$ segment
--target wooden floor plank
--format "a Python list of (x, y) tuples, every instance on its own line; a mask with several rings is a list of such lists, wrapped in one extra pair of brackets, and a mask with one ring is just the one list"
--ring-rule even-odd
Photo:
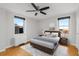
[(32, 56), (32, 54), (28, 52), (27, 52), (21, 48), (19, 47), (12, 47), (7, 49), (6, 50), (6, 51), (0, 53), (0, 56)]
[(73, 45), (69, 45), (68, 48), (68, 54), (71, 56), (78, 56), (78, 49)]
[[(19, 48), (23, 45), (19, 46), (13, 47), (6, 49), (6, 51), (2, 52), (0, 52), (0, 56), (32, 56), (32, 54), (28, 52), (21, 48)], [(68, 54), (71, 56), (78, 56), (78, 50), (75, 46), (71, 45), (67, 45), (69, 46), (65, 46), (63, 47), (68, 47)]]

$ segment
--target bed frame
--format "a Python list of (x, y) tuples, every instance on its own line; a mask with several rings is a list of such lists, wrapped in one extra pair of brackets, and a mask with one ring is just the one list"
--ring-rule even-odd
[[(58, 43), (55, 43), (55, 47), (52, 49), (50, 49), (50, 48), (39, 45), (32, 42), (30, 42), (31, 46), (38, 49), (51, 55), (53, 55), (54, 51), (57, 49), (58, 45)], [(53, 33), (52, 32), (58, 33), (58, 36), (61, 37), (60, 32), (58, 31), (44, 31), (47, 32)]]

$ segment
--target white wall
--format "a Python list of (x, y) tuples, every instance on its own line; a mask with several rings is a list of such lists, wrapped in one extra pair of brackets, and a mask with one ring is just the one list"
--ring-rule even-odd
[(50, 23), (54, 23), (57, 28), (57, 18), (55, 17), (50, 18), (52, 19), (48, 19), (42, 20), (40, 22), (40, 31), (48, 30), (49, 29), (49, 25)]
[(13, 36), (12, 32), (12, 28), (8, 28), (11, 27), (9, 26), (13, 24), (10, 24), (10, 21), (13, 22), (10, 20), (9, 19), (9, 15), (7, 11), (3, 9), (0, 9), (0, 49), (4, 49), (4, 48), (9, 46), (9, 42), (11, 37)]
[(76, 45), (79, 50), (79, 8), (76, 13)]
[(76, 45), (76, 14), (74, 13), (69, 16), (71, 16), (70, 23), (70, 28), (69, 39), (71, 44)]
[(37, 21), (28, 19), (27, 22), (27, 30), (26, 28), (27, 32), (27, 39), (30, 39), (38, 35), (39, 34), (39, 30), (40, 26), (39, 28), (39, 22)]
[(56, 16), (52, 16), (51, 20), (50, 18), (45, 20), (40, 21), (40, 27), (41, 27), (40, 31), (48, 30), (49, 29), (49, 25), (50, 23), (54, 23), (57, 29), (58, 29), (58, 20), (56, 20), (60, 17), (70, 16), (71, 17), (70, 20), (70, 27), (69, 38), (68, 36), (70, 43), (71, 43), (75, 45), (76, 43), (76, 33), (75, 35), (76, 31), (76, 20), (75, 22), (76, 19), (75, 12), (73, 13), (65, 14)]
[[(1, 19), (0, 21), (3, 24), (1, 27), (3, 27), (3, 25), (5, 26), (5, 30), (4, 31), (2, 30), (2, 33), (0, 33), (1, 34), (3, 33), (2, 38), (3, 38), (3, 36), (8, 38), (6, 38), (4, 40), (3, 39), (0, 39), (3, 40), (3, 42), (2, 43), (4, 44), (5, 43), (7, 44), (4, 46), (9, 47), (13, 45), (15, 45), (13, 43), (15, 43), (17, 45), (24, 42), (26, 42), (27, 38), (26, 38), (26, 20), (25, 20), (25, 24), (24, 27), (25, 29), (24, 29), (24, 33), (23, 34), (14, 34), (15, 33), (15, 29), (14, 29), (14, 16), (20, 16), (20, 17), (24, 17), (24, 16), (16, 13), (13, 13), (9, 11), (1, 8), (0, 8), (0, 12), (3, 12), (3, 13), (0, 13), (1, 17), (3, 17), (4, 19)], [(2, 22), (2, 20), (5, 20)], [(3, 16), (2, 14), (4, 14)], [(7, 35), (5, 35), (6, 33)], [(14, 38), (13, 40), (12, 38)], [(7, 40), (6, 42), (5, 40)], [(4, 29), (4, 28), (1, 28)], [(5, 42), (3, 43), (3, 42)], [(26, 17), (25, 17), (26, 18)], [(5, 36), (4, 35), (5, 35)]]
[[(26, 16), (19, 14), (11, 12), (2, 8), (0, 8), (0, 49), (3, 49), (13, 45), (13, 44), (12, 45), (13, 41), (16, 41), (13, 43), (16, 43), (16, 45), (21, 44), (19, 43), (23, 43), (27, 41), (27, 39), (29, 39), (36, 35), (37, 34), (39, 29), (37, 28), (39, 28), (38, 25), (39, 24), (38, 21), (28, 19)], [(14, 19), (13, 21), (14, 17), (14, 16), (18, 16), (26, 18), (25, 19), (25, 23), (24, 28), (25, 26), (24, 33), (25, 34), (16, 34), (15, 36), (14, 32), (15, 34), (14, 29)], [(14, 38), (15, 38), (15, 40), (11, 39)]]

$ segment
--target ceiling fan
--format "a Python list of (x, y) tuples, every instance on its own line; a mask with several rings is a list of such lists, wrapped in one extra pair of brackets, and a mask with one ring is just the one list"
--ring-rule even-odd
[(40, 6), (37, 6), (33, 3), (30, 4), (36, 9), (34, 10), (28, 10), (25, 12), (35, 12), (35, 16), (37, 16), (38, 13), (36, 12), (40, 12), (41, 14), (48, 15), (44, 12), (42, 11), (49, 9), (49, 6), (41, 8), (38, 7)]

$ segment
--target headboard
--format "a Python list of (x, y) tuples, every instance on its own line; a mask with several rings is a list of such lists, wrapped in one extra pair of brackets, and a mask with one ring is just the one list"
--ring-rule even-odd
[(46, 30), (45, 32), (44, 30), (44, 33), (47, 32), (53, 33), (52, 32), (54, 33), (58, 33), (58, 37), (61, 37), (61, 32), (59, 31), (53, 31)]

